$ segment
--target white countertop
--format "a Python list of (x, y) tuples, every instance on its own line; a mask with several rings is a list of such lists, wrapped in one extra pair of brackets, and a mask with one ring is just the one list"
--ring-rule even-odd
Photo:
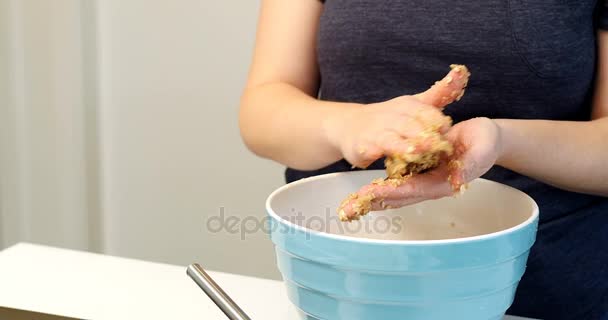
[[(95, 319), (227, 319), (186, 274), (186, 267), (109, 256), (23, 243), (21, 243), (0, 252), (0, 306), (76, 318)], [(282, 282), (278, 281), (210, 271), (210, 275), (242, 308), (253, 319), (277, 320), (298, 319), (295, 309), (288, 300)], [(514, 320), (522, 318), (506, 317), (505, 319)]]

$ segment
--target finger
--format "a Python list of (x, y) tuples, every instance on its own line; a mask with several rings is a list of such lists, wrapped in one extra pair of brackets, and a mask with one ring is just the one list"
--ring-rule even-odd
[(395, 179), (385, 180), (380, 179), (369, 184), (363, 187), (343, 202), (339, 210), (340, 218), (344, 221), (357, 220), (361, 216), (369, 212), (402, 207), (427, 200), (445, 197), (453, 194), (452, 186), (446, 179), (447, 169), (440, 169), (428, 173), (414, 176), (404, 180), (399, 180)]
[[(438, 109), (435, 106), (423, 103), (414, 98), (413, 101), (408, 101), (407, 107), (402, 110), (404, 115), (421, 124), (424, 129), (431, 128), (435, 130), (439, 130), (440, 132), (444, 133), (451, 127), (452, 121), (450, 117), (445, 115)], [(406, 120), (404, 124), (409, 124)]]
[[(467, 184), (473, 180), (481, 176), (493, 167), (496, 161), (495, 157), (497, 153), (496, 146), (494, 141), (495, 137), (490, 139), (492, 133), (488, 132), (481, 134), (474, 132), (463, 132), (462, 125), (455, 130), (451, 130), (445, 137), (453, 144), (453, 151), (452, 155), (448, 160), (448, 179), (454, 192), (463, 193), (467, 188)], [(471, 140), (473, 136), (475, 140)]]
[(341, 221), (347, 221), (358, 220), (362, 216), (366, 214), (372, 210), (372, 203), (374, 195), (372, 194), (365, 194), (353, 193), (346, 199), (341, 204), (338, 209), (338, 214)]
[(388, 182), (385, 186), (381, 177), (370, 184), (363, 187), (356, 192), (349, 195), (340, 205), (338, 209), (339, 217), (341, 221), (348, 221), (357, 220), (362, 216), (373, 210), (379, 210), (383, 209), (381, 204), (384, 197), (389, 191)]
[(447, 179), (448, 173), (447, 168), (444, 166), (428, 172), (412, 176), (407, 178), (399, 184), (377, 185), (367, 191), (376, 194), (377, 202), (381, 198), (389, 203), (401, 203), (401, 206), (409, 203), (444, 197), (453, 194), (452, 189)]
[(418, 135), (412, 138), (405, 138), (395, 132), (388, 132), (378, 139), (377, 145), (383, 150), (383, 154), (388, 156), (397, 155), (419, 154), (431, 151), (436, 144), (433, 135), (423, 136)]
[[(454, 156), (448, 163), (448, 180), (455, 193), (463, 193), (468, 187), (468, 183), (484, 174), (494, 165), (494, 161), (484, 161), (478, 162), (478, 159), (484, 156), (475, 156), (479, 151), (474, 148), (468, 148), (465, 153), (462, 146), (456, 145), (456, 151)], [(483, 153), (486, 151), (480, 151)]]
[(414, 96), (424, 103), (435, 106), (439, 108), (443, 108), (449, 104), (460, 99), (463, 95), (469, 79), (470, 74), (465, 65), (451, 65), (451, 71), (441, 80), (437, 82), (430, 88), (426, 91)]
[(375, 188), (370, 192), (378, 193), (382, 193), (384, 197), (376, 196), (372, 202), (372, 210), (380, 210), (394, 208), (398, 208), (428, 200), (442, 198), (453, 194), (452, 187), (445, 177), (441, 179), (428, 174), (422, 174), (411, 177), (399, 186), (383, 188), (385, 190), (377, 190), (380, 188)]
[(449, 170), (448, 181), (451, 187), (454, 192), (463, 192), (463, 185), (465, 189), (468, 181), (466, 174), (466, 170), (465, 170), (463, 162), (460, 160), (451, 160), (448, 165)]
[(403, 116), (393, 120), (387, 124), (387, 128), (391, 129), (403, 138), (409, 138), (417, 136), (426, 129), (426, 126), (420, 121), (412, 117), (407, 116)]
[(355, 149), (356, 155), (352, 158), (356, 160), (352, 164), (357, 167), (362, 168), (366, 168), (384, 155), (383, 149), (374, 144), (368, 143), (369, 144), (361, 145)]

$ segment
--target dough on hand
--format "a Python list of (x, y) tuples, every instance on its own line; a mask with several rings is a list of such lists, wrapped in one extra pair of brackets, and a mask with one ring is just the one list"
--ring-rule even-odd
[[(440, 163), (441, 159), (453, 155), (453, 146), (440, 132), (440, 125), (432, 125), (415, 137), (409, 139), (412, 146), (425, 145), (424, 152), (419, 152), (413, 148), (407, 153), (388, 155), (385, 159), (387, 178), (374, 180), (372, 184), (384, 185), (389, 184), (397, 187), (411, 176), (437, 167)], [(417, 95), (427, 103), (443, 108), (448, 104), (459, 100), (463, 96), (470, 74), (465, 65), (450, 65), (452, 71), (461, 77), (460, 87), (454, 90), (446, 90), (454, 79), (449, 74), (442, 80), (437, 82), (425, 93)], [(351, 193), (340, 205), (337, 211), (341, 221), (348, 221), (357, 220), (371, 211), (373, 201), (377, 201), (383, 209), (387, 209), (382, 199), (371, 193), (362, 194), (358, 193)], [(458, 160), (451, 160), (450, 165), (458, 163)]]

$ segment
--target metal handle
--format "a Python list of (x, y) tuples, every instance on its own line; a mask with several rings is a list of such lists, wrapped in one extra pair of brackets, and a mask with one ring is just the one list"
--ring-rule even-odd
[(243, 311), (222, 289), (204, 270), (199, 264), (195, 263), (187, 267), (187, 275), (193, 279), (196, 283), (223, 312), (230, 320), (251, 320)]

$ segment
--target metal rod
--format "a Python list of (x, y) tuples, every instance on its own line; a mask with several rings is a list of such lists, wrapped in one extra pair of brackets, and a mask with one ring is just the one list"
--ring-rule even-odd
[(251, 320), (244, 312), (222, 289), (204, 270), (199, 264), (195, 263), (187, 267), (187, 275), (193, 279), (196, 283), (223, 312), (230, 320)]

